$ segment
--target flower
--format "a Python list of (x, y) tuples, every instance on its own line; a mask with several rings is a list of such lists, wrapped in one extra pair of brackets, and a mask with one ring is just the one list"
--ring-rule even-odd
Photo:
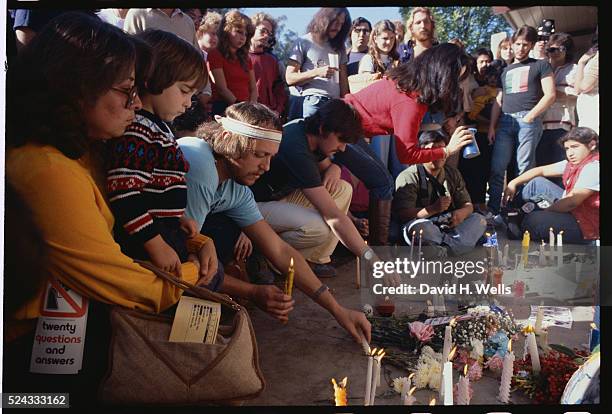
[(404, 383), (406, 383), (408, 382), (408, 378), (406, 377), (398, 377), (393, 379), (393, 388), (396, 393), (401, 394), (403, 387)]
[(472, 350), (469, 356), (473, 359), (478, 360), (482, 357), (483, 357), (484, 352), (484, 348), (482, 340), (473, 338), (471, 340)]
[(485, 368), (487, 368), (493, 370), (501, 370), (503, 367), (503, 358), (495, 353), (485, 364)]
[(479, 380), (482, 376), (482, 369), (480, 365), (477, 361), (475, 361), (469, 366), (468, 371), (468, 377), (471, 381), (475, 381)]
[(434, 334), (434, 330), (432, 326), (423, 323), (418, 321), (409, 323), (410, 334), (415, 337), (422, 342), (426, 342), (430, 341)]

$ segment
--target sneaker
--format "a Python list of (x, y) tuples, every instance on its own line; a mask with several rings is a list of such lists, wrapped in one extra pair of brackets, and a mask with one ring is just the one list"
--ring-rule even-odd
[(494, 226), (505, 226), (506, 224), (504, 218), (501, 214), (498, 214), (493, 217), (493, 222)]
[(331, 278), (336, 277), (337, 273), (334, 267), (330, 265), (326, 264), (322, 264), (307, 262), (315, 275), (320, 278)]

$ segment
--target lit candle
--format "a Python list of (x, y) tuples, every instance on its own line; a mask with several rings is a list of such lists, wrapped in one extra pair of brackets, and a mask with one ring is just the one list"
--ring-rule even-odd
[(291, 257), (289, 266), (288, 273), (285, 283), (285, 294), (291, 296), (292, 294), (294, 275), (294, 262), (293, 257)]
[(435, 406), (436, 404), (436, 399), (434, 398), (432, 398), (431, 402), (430, 400), (429, 406)]
[[(452, 343), (452, 327), (454, 324), (455, 318), (453, 318), (445, 328), (444, 344), (443, 345), (442, 359), (443, 365), (449, 360), (449, 356), (451, 351)], [(444, 395), (446, 391), (444, 387), (444, 371), (442, 368), (441, 375), (441, 380), (439, 392), (440, 398), (444, 400)], [(452, 387), (450, 392), (452, 393)]]
[(521, 262), (524, 268), (525, 267), (526, 267), (528, 263), (528, 255), (530, 240), (530, 236), (529, 231), (525, 231), (523, 237), (521, 244), (522, 249), (521, 250), (521, 256), (522, 260)]
[(529, 332), (526, 337), (528, 350), (531, 358), (532, 367), (532, 371), (534, 375), (539, 374), (540, 370), (540, 363), (539, 356), (535, 334), (534, 332)]
[(508, 351), (505, 356), (503, 362), (503, 366), (502, 370), (501, 381), (499, 389), (499, 394), (498, 399), (503, 403), (509, 403), (509, 398), (510, 390), (513, 373), (513, 366), (515, 358), (514, 354), (512, 351), (511, 345), (512, 339), (508, 343)]
[(410, 253), (410, 261), (413, 261), (413, 251), (415, 240), (415, 236), (416, 232), (414, 229), (412, 232), (411, 242)]
[(336, 383), (335, 378), (331, 379), (334, 389), (335, 406), (347, 406), (347, 388), (346, 390), (347, 382), (347, 376), (338, 384)]
[(456, 351), (456, 345), (448, 356), (448, 361), (447, 359), (443, 366), (442, 375), (441, 390), (443, 390), (443, 395), (440, 397), (443, 398), (444, 405), (453, 405), (453, 382), (452, 359)]
[(417, 260), (420, 260), (421, 256), (422, 239), (423, 229), (420, 229), (419, 232), (419, 236), (418, 251), (418, 255)]
[(562, 237), (563, 231), (562, 229), (557, 235), (557, 255), (558, 259), (557, 260), (557, 267), (559, 267), (563, 266), (563, 241)]
[(542, 328), (543, 319), (544, 315), (544, 309), (542, 306), (538, 306), (535, 323), (535, 333), (539, 333), (539, 332)]
[(417, 387), (415, 386), (413, 387), (412, 387), (404, 398), (403, 401), (403, 405), (414, 405), (415, 401), (416, 403), (416, 399), (413, 395)]
[(375, 348), (369, 352), (368, 357), (368, 362), (366, 378), (366, 385), (364, 405), (370, 405), (370, 399), (372, 382), (372, 378), (373, 370), (372, 372), (374, 355), (377, 349)]
[(591, 352), (592, 352), (597, 345), (599, 345), (600, 341), (600, 331), (595, 323), (591, 323), (591, 331), (590, 335), (589, 348)]
[(385, 354), (384, 350), (381, 348), (378, 352), (376, 356), (374, 356), (374, 372), (372, 380), (371, 392), (370, 397), (370, 401), (369, 405), (374, 405), (375, 398), (376, 394), (376, 390), (378, 383), (381, 370), (382, 359)]
[(549, 246), (551, 251), (552, 251), (554, 246), (555, 246), (555, 237), (554, 232), (552, 227), (550, 227), (549, 230)]
[(546, 265), (546, 260), (544, 250), (545, 252), (545, 244), (543, 239), (539, 249), (539, 264), (542, 268), (543, 267)]
[(469, 392), (470, 383), (467, 375), (468, 369), (468, 364), (465, 364), (464, 369), (464, 375), (459, 377), (458, 386), (457, 405), (469, 405), (470, 401)]

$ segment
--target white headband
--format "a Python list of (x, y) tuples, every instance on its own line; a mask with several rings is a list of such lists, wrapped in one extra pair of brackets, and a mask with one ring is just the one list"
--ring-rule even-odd
[(256, 126), (246, 123), (227, 117), (223, 117), (219, 115), (215, 115), (216, 122), (220, 123), (226, 131), (251, 138), (271, 141), (280, 143), (282, 138), (282, 132), (277, 130)]

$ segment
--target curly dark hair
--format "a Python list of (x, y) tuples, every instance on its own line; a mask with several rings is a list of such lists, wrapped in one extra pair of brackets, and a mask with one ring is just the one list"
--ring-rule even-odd
[(91, 106), (117, 83), (130, 76), (132, 70), (136, 70), (136, 80), (145, 78), (149, 68), (145, 57), (150, 52), (142, 42), (136, 42), (121, 30), (94, 17), (78, 12), (69, 12), (52, 19), (22, 51), (7, 73), (7, 143), (11, 146), (20, 146), (32, 141), (55, 147), (70, 159), (78, 159), (87, 152), (92, 141), (88, 134), (84, 113), (87, 106)]
[[(334, 8), (322, 7), (313, 17), (307, 27), (307, 32), (312, 34), (314, 40), (318, 43), (328, 42), (332, 49), (340, 53), (345, 51), (345, 43), (351, 29), (351, 18), (348, 9), (344, 7), (340, 8)], [(327, 31), (330, 25), (340, 14), (344, 14), (345, 18), (344, 23), (338, 34), (332, 39), (328, 39), (327, 35)]]
[(321, 133), (325, 136), (331, 133), (337, 133), (341, 142), (355, 144), (359, 138), (364, 136), (360, 115), (352, 106), (341, 99), (331, 99), (326, 102), (311, 116), (305, 118), (305, 127), (306, 133), (314, 135), (321, 135)]
[(418, 102), (428, 105), (432, 112), (439, 111), (451, 113), (463, 97), (459, 87), (461, 68), (465, 66), (466, 70), (462, 76), (467, 76), (471, 71), (472, 61), (471, 57), (455, 44), (443, 43), (426, 50), (415, 59), (391, 69), (388, 73), (388, 78), (394, 81), (398, 89), (406, 94), (414, 93), (418, 94)]

